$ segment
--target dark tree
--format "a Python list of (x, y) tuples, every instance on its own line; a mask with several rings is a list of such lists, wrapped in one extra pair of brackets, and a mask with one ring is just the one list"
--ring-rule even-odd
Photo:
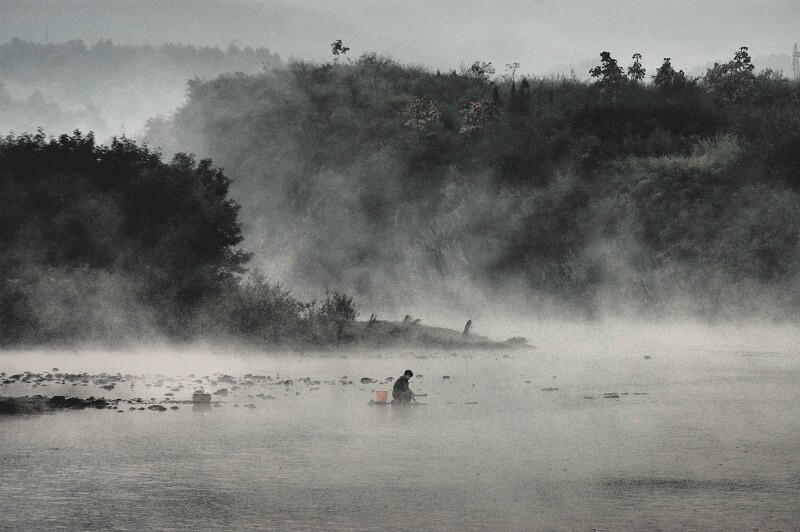
[(748, 53), (748, 47), (741, 47), (734, 55), (732, 60), (724, 64), (715, 63), (713, 67), (708, 70), (704, 78), (704, 83), (710, 93), (730, 101), (741, 101), (751, 97), (755, 84), (754, 66)]
[(603, 87), (612, 88), (619, 86), (626, 80), (622, 69), (618, 64), (616, 60), (612, 58), (609, 52), (603, 51), (601, 54), (601, 64), (590, 70), (590, 75), (595, 78), (599, 78), (599, 82)]
[(332, 54), (334, 55), (334, 62), (338, 63), (340, 55), (345, 55), (348, 50), (349, 52), (350, 47), (343, 46), (341, 38), (331, 43)]
[(653, 77), (653, 81), (656, 86), (668, 88), (676, 88), (685, 85), (687, 80), (683, 70), (675, 71), (671, 64), (671, 58), (666, 57), (654, 76)]
[(637, 83), (642, 81), (645, 77), (646, 73), (646, 69), (642, 67), (641, 60), (642, 56), (638, 52), (631, 57), (635, 60), (633, 64), (627, 68), (628, 78)]
[(341, 341), (344, 337), (345, 327), (350, 323), (354, 321), (359, 314), (358, 307), (355, 303), (353, 297), (335, 291), (328, 294), (320, 309), (320, 316), (325, 320), (335, 324), (337, 341)]
[[(138, 305), (147, 306), (166, 318), (162, 322), (171, 333), (183, 334), (186, 320), (200, 304), (228, 290), (250, 256), (235, 248), (242, 240), (241, 227), (237, 219), (238, 207), (228, 196), (230, 180), (208, 160), (196, 162), (192, 156), (179, 153), (169, 164), (161, 161), (160, 154), (126, 139), (115, 139), (110, 146), (97, 146), (92, 135), (78, 133), (47, 139), (43, 133), (0, 139), (0, 286), (3, 320), (18, 323), (30, 309), (32, 296), (42, 289), (40, 272), (50, 272), (52, 295), (72, 294), (75, 314), (82, 311), (83, 290), (94, 289), (83, 280), (111, 275), (119, 285), (129, 285)], [(38, 326), (28, 320), (27, 328), (34, 330)]]

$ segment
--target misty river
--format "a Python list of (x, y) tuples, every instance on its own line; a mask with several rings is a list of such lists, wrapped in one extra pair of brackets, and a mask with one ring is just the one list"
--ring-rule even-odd
[[(175, 389), (173, 400), (188, 400), (202, 376), (224, 375), (234, 380), (208, 388), (230, 390), (208, 409), (177, 402), (178, 409), (156, 412), (119, 403), (119, 411), (92, 409), (0, 418), (0, 529), (137, 530), (359, 529), (652, 530), (797, 530), (800, 519), (800, 353), (794, 336), (757, 338), (733, 328), (712, 341), (674, 331), (633, 341), (621, 335), (602, 336), (597, 330), (564, 333), (572, 342), (540, 342), (536, 350), (414, 350), (265, 354), (226, 349), (148, 349), (125, 353), (94, 351), (2, 352), (0, 370), (8, 375), (25, 371), (125, 375), (111, 392), (91, 384), (3, 385), (0, 394), (163, 399), (167, 389)], [(413, 369), (412, 390), (427, 395), (420, 406), (369, 405), (376, 389), (386, 389), (406, 369)]]

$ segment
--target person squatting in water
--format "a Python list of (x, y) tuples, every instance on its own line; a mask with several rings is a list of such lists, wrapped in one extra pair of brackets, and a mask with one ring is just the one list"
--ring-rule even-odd
[(410, 403), (414, 397), (414, 395), (409, 386), (409, 379), (414, 376), (412, 370), (405, 370), (404, 374), (396, 380), (393, 386), (392, 394), (393, 402), (406, 403)]

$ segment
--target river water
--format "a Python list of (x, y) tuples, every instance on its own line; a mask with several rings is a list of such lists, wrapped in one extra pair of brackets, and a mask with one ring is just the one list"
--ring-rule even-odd
[[(187, 400), (196, 381), (207, 375), (230, 392), (202, 411), (186, 403), (165, 412), (134, 409), (69, 411), (43, 415), (0, 418), (0, 530), (135, 530), (394, 529), (399, 527), (428, 530), (800, 530), (800, 351), (791, 339), (756, 350), (746, 336), (711, 347), (681, 334), (633, 342), (590, 334), (581, 341), (514, 351), (404, 350), (378, 352), (267, 354), (227, 349), (53, 352), (0, 352), (1, 372), (88, 372), (86, 384), (0, 385), (0, 395), (56, 395), (163, 398), (166, 391), (184, 385), (172, 398)], [(385, 377), (401, 375), (404, 369), (413, 369), (412, 390), (428, 395), (420, 406), (368, 405), (376, 389), (390, 389)], [(114, 390), (98, 389), (96, 375), (103, 372), (122, 375)], [(363, 376), (378, 382), (361, 384)]]

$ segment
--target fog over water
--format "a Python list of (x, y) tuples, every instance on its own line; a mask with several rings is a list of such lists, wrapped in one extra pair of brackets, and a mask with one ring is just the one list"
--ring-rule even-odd
[[(213, 397), (216, 405), (200, 411), (188, 403), (164, 412), (142, 411), (120, 402), (118, 410), (88, 410), (22, 418), (0, 418), (0, 495), (6, 502), (0, 525), (15, 529), (62, 527), (92, 529), (220, 529), (368, 529), (407, 526), (422, 529), (588, 530), (593, 529), (794, 529), (798, 520), (797, 405), (800, 352), (796, 328), (752, 329), (682, 327), (669, 330), (565, 326), (560, 336), (553, 329), (528, 330), (529, 337), (541, 332), (540, 348), (508, 351), (418, 350), (290, 354), (210, 347), (175, 350), (147, 348), (132, 352), (3, 352), (5, 372), (86, 372), (88, 385), (3, 385), (3, 396), (36, 393), (155, 398), (157, 402), (188, 399), (194, 379), (220, 381), (208, 390), (229, 389), (229, 395)], [(376, 389), (388, 389), (387, 377), (397, 377), (405, 368), (413, 368), (412, 389), (427, 396), (421, 406), (368, 405)], [(113, 392), (98, 389), (97, 378), (118, 372), (124, 375)], [(167, 398), (181, 382), (185, 387)]]
[[(98, 146), (122, 135), (137, 142), (95, 158), (84, 136), (66, 137), (63, 151), (89, 155), (65, 171), (57, 155), (39, 172), (23, 150), (0, 161), (25, 162), (0, 171), (0, 306), (0, 400), (33, 396), (108, 399), (107, 407), (9, 416), (0, 401), (0, 530), (800, 530), (800, 134), (800, 83), (790, 80), (800, 3), (792, 1), (481, 1), (136, 0), (0, 1), (0, 134), (93, 132)], [(320, 306), (338, 291), (355, 297), (359, 323), (378, 318), (386, 337), (371, 338), (366, 322), (337, 335)], [(747, 45), (757, 70), (743, 68), (746, 96), (698, 77), (743, 49)], [(408, 368), (420, 404), (405, 406), (373, 402)], [(587, 78), (606, 49), (620, 61), (623, 93)], [(434, 348), (391, 341), (418, 324), (455, 330)], [(491, 349), (460, 345), (467, 319), (473, 335), (495, 341), (525, 338), (529, 345)], [(150, 147), (169, 159), (181, 151), (195, 155), (136, 173), (123, 163), (148, 157)], [(205, 252), (214, 259), (234, 251), (253, 253), (242, 273), (237, 262), (194, 261)], [(666, 56), (673, 58), (672, 82), (657, 86), (652, 78)], [(637, 51), (648, 71), (643, 83), (625, 77)], [(201, 388), (214, 395), (210, 405), (192, 404), (192, 392)], [(226, 222), (227, 241), (204, 248)], [(333, 56), (331, 42), (341, 38), (349, 53)]]

